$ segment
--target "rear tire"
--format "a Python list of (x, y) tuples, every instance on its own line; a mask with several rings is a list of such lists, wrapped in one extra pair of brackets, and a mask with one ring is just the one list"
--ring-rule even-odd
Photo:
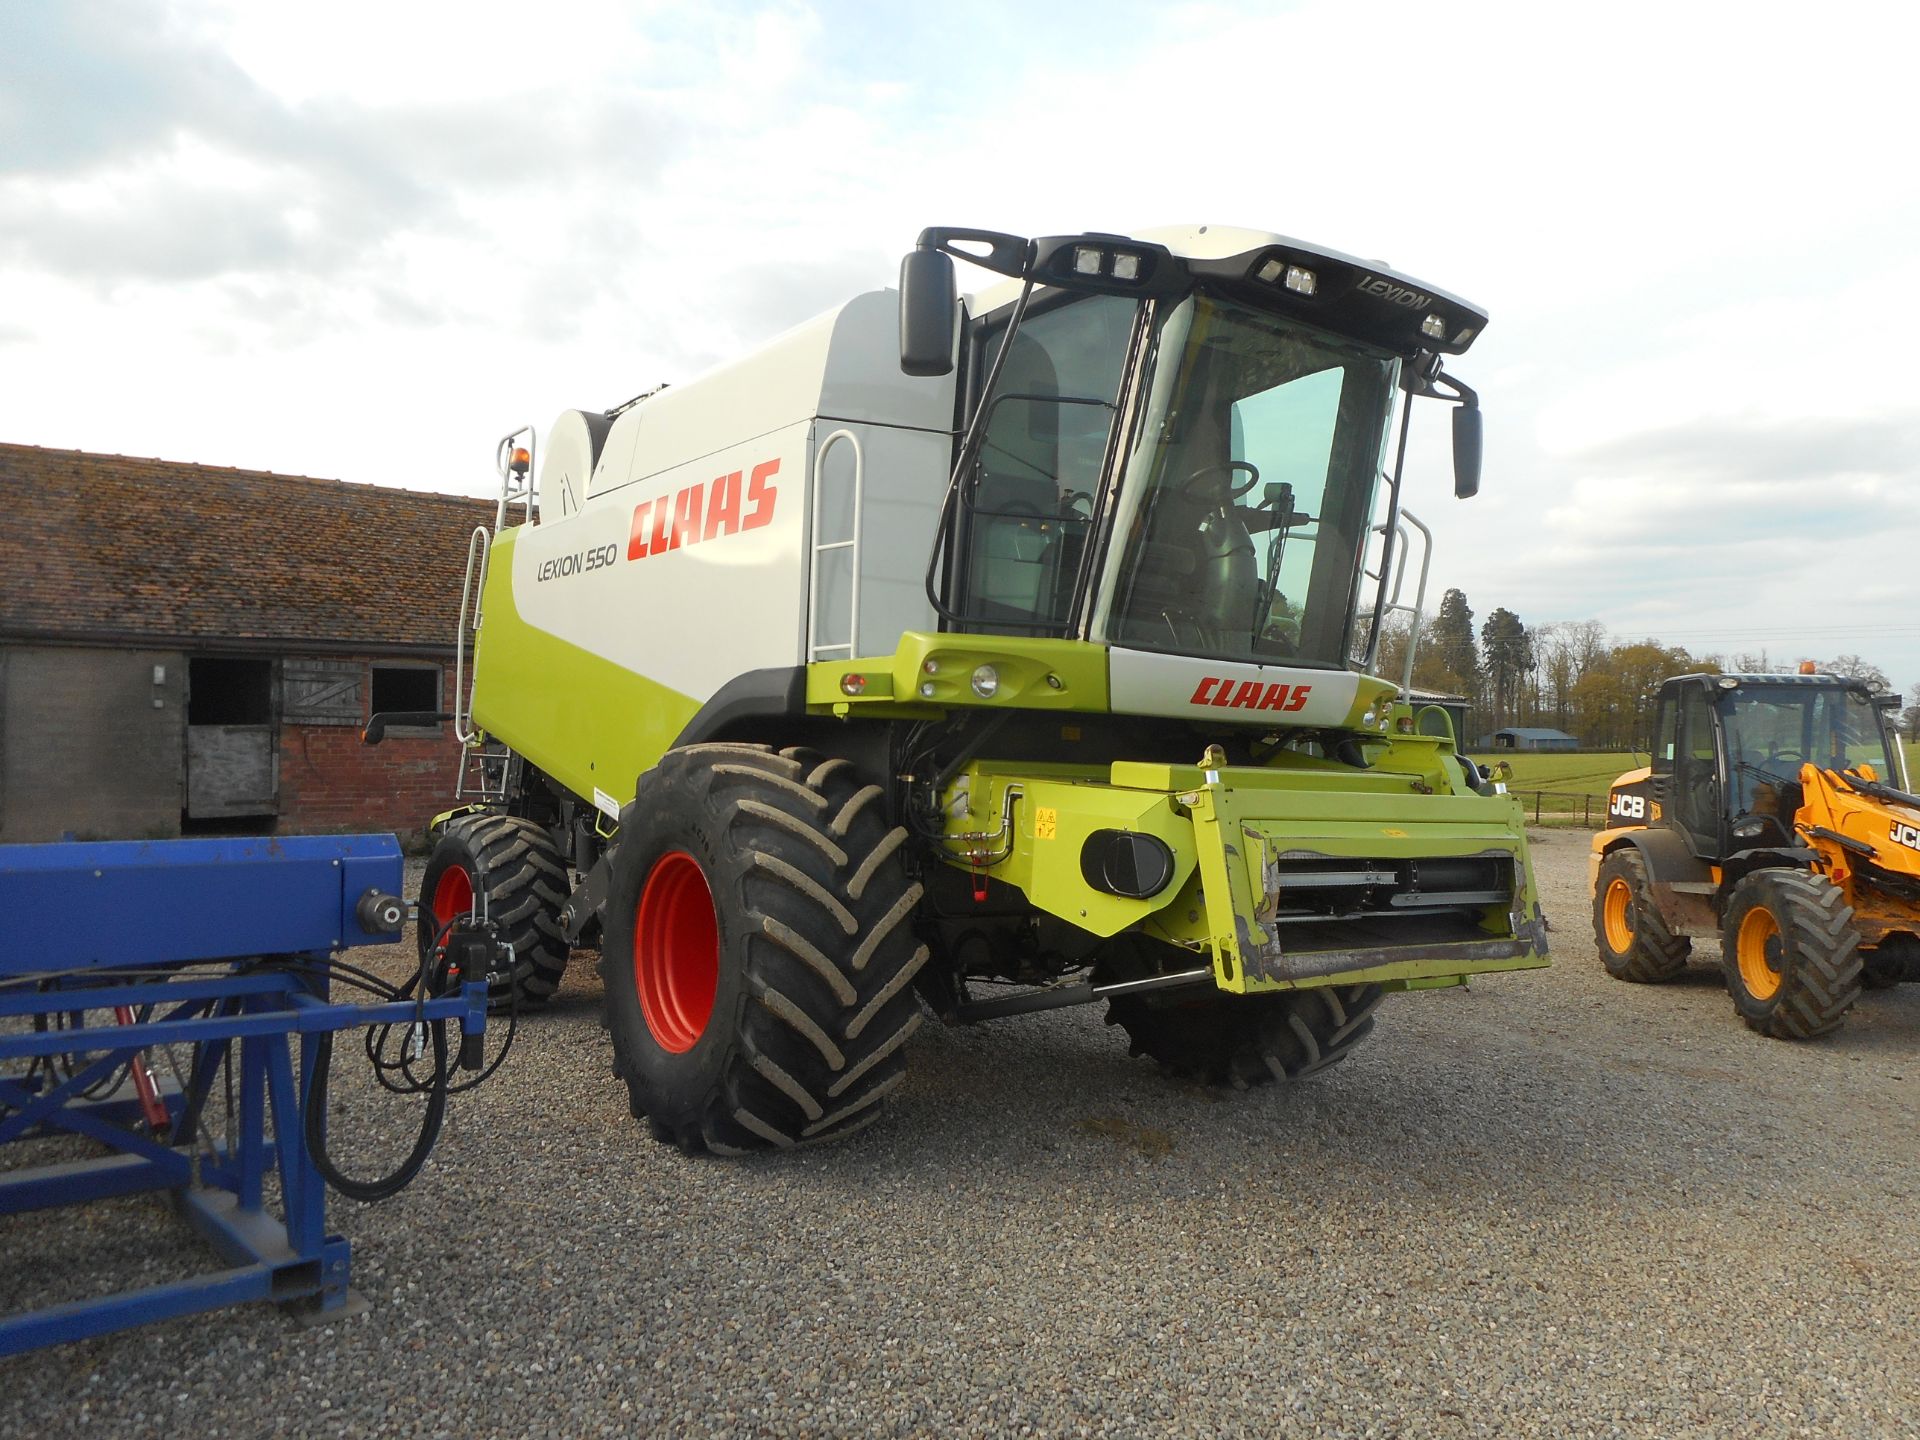
[(1862, 991), (1862, 964), (1852, 912), (1841, 892), (1825, 877), (1797, 870), (1763, 869), (1746, 876), (1735, 888), (1723, 921), (1723, 971), (1737, 1011), (1751, 1028), (1778, 1039), (1809, 1039), (1836, 1030)]
[[(1384, 991), (1377, 985), (1331, 985), (1291, 991), (1241, 996), (1212, 991), (1174, 991), (1116, 996), (1108, 1002), (1107, 1024), (1120, 1026), (1128, 1033), (1132, 1054), (1148, 1056), (1173, 1075), (1241, 1088), (1278, 1080), (1299, 1080), (1340, 1062), (1371, 1033)], [(1146, 942), (1124, 954), (1123, 971), (1145, 975), (1155, 968), (1146, 958), (1155, 947)]]
[(446, 825), (430, 856), (420, 890), (416, 930), (421, 956), (425, 958), (440, 930), (456, 915), (466, 915), (484, 897), (485, 912), (514, 951), (510, 980), (494, 982), (493, 998), (539, 1004), (557, 990), (571, 952), (559, 919), (569, 891), (567, 860), (544, 828), (525, 818), (489, 813), (458, 816)]
[(910, 982), (930, 957), (911, 926), (922, 886), (908, 882), (899, 857), (908, 832), (888, 823), (881, 787), (863, 783), (851, 763), (803, 750), (703, 743), (668, 752), (640, 781), (613, 858), (601, 964), (616, 1072), (627, 1084), (632, 1114), (647, 1121), (652, 1136), (687, 1151), (733, 1154), (843, 1137), (872, 1123), (905, 1076), (903, 1046), (922, 1020)]
[(1673, 933), (1652, 897), (1643, 857), (1630, 847), (1613, 851), (1603, 859), (1597, 875), (1593, 903), (1593, 921), (1596, 946), (1607, 972), (1614, 978), (1633, 983), (1660, 983), (1673, 979), (1685, 970), (1691, 949), (1691, 940)]

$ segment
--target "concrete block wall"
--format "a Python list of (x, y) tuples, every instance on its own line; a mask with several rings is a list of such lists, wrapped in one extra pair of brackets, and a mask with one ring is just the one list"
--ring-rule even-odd
[[(0, 644), (0, 843), (26, 843), (61, 839), (162, 838), (178, 835), (183, 802), (186, 668), (184, 655), (170, 651), (58, 647)], [(163, 680), (155, 683), (155, 666), (163, 667)]]

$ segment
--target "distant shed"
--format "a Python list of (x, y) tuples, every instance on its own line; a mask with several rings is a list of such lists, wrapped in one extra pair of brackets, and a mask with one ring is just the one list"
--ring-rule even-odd
[(1525, 727), (1509, 727), (1494, 732), (1483, 740), (1481, 748), (1496, 750), (1537, 751), (1574, 751), (1580, 744), (1576, 737), (1558, 729)]
[(0, 492), (9, 499), (0, 537), (0, 842), (79, 838), (156, 838), (211, 831), (414, 830), (451, 802), (461, 751), (445, 724), (393, 732), (381, 747), (362, 746), (358, 732), (371, 711), (450, 709), (454, 635), (468, 534), (494, 515), (491, 501), (212, 466), (0, 444)]

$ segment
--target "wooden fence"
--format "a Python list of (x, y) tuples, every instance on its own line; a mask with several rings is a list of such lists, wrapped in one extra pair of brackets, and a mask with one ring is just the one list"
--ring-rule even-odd
[(1583, 794), (1544, 790), (1519, 790), (1510, 786), (1508, 793), (1518, 796), (1524, 803), (1531, 822), (1536, 825), (1582, 826), (1592, 829), (1605, 828), (1608, 794)]

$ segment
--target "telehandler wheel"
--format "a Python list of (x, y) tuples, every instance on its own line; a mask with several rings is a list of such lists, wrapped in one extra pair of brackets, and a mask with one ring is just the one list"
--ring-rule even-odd
[(1629, 846), (1606, 855), (1599, 868), (1593, 903), (1593, 920), (1597, 950), (1608, 973), (1616, 979), (1636, 983), (1658, 983), (1673, 979), (1685, 970), (1691, 948), (1690, 939), (1674, 935), (1651, 895), (1643, 857)]
[[(1132, 1054), (1148, 1056), (1175, 1075), (1242, 1088), (1271, 1081), (1301, 1079), (1343, 1060), (1374, 1029), (1374, 1012), (1385, 995), (1378, 985), (1336, 985), (1263, 995), (1239, 996), (1216, 991), (1147, 993), (1117, 996), (1108, 1002), (1107, 1024), (1121, 1026), (1129, 1036)], [(1144, 951), (1122, 949), (1117, 956), (1122, 973), (1151, 973), (1140, 964)]]
[(601, 964), (616, 1072), (628, 1085), (631, 1111), (660, 1139), (686, 1151), (731, 1154), (842, 1137), (870, 1124), (905, 1076), (903, 1045), (922, 1021), (910, 982), (930, 957), (911, 924), (923, 887), (908, 882), (899, 858), (906, 830), (888, 824), (882, 788), (863, 783), (851, 763), (802, 750), (715, 743), (670, 750), (639, 782), (635, 801), (623, 814), (612, 866)]
[(419, 893), (417, 937), (423, 959), (437, 935), (453, 918), (474, 911), (477, 899), (484, 899), (484, 911), (514, 949), (511, 982), (495, 981), (494, 1000), (516, 998), (522, 1003), (542, 1003), (556, 991), (571, 953), (558, 917), (570, 891), (566, 858), (542, 826), (521, 817), (482, 813), (457, 817), (448, 823), (430, 855)]
[(1824, 877), (1799, 870), (1772, 868), (1755, 871), (1737, 884), (1723, 919), (1723, 971), (1737, 1010), (1751, 1028), (1776, 1038), (1809, 1039), (1837, 1028), (1862, 991), (1862, 965), (1852, 911), (1839, 889)]

